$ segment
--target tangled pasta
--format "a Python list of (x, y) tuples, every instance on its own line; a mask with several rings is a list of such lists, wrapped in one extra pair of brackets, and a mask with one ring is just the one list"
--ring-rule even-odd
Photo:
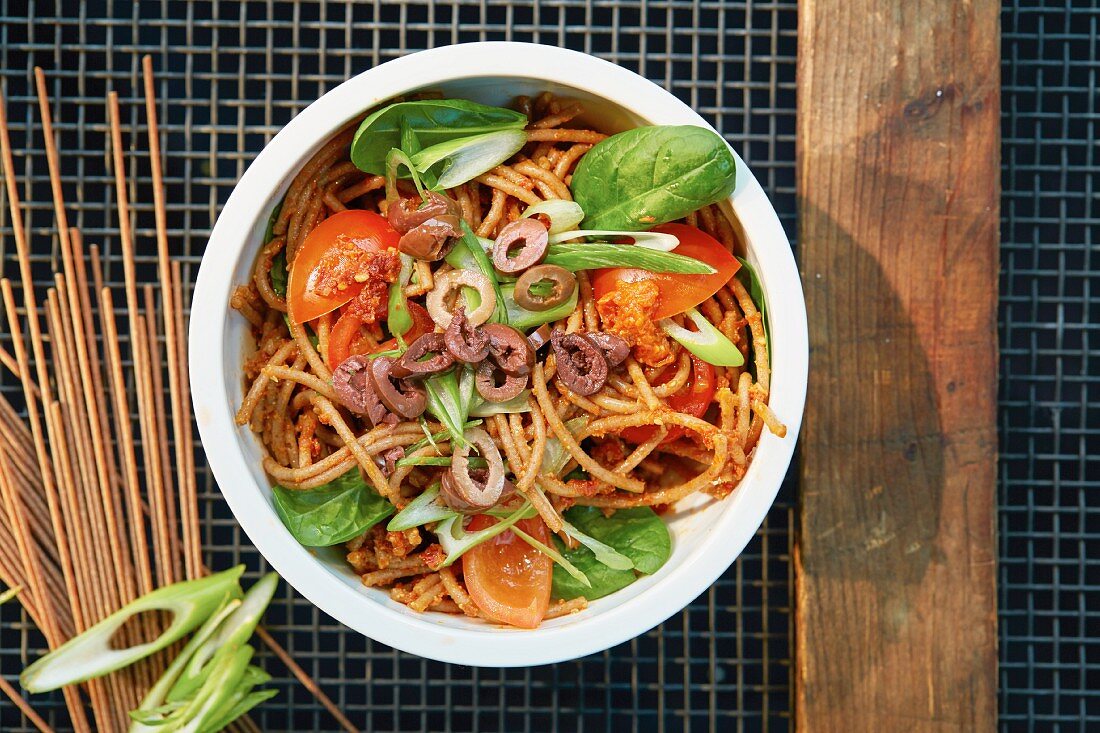
[[(545, 201), (573, 201), (572, 178), (588, 152), (607, 136), (597, 131), (569, 126), (584, 118), (582, 107), (544, 95), (516, 100), (515, 108), (528, 117), (525, 145), (506, 161), (445, 192), (461, 222), (449, 222), (445, 204), (432, 220), (447, 233), (435, 243), (451, 246), (464, 226), (479, 237), (508, 243), (493, 253), (504, 290), (493, 291), (479, 272), (457, 269), (444, 259), (410, 261), (405, 285), (392, 274), (415, 317), (422, 301), (433, 318), (414, 359), (401, 357), (402, 340), (393, 338), (385, 318), (386, 286), (365, 306), (364, 296), (298, 324), (289, 316), (311, 234), (328, 219), (349, 210), (374, 212), (394, 222), (395, 191), (413, 212), (428, 209), (412, 180), (392, 180), (388, 197), (386, 176), (360, 170), (349, 156), (355, 128), (346, 128), (323, 146), (295, 177), (258, 256), (251, 281), (237, 289), (231, 303), (252, 326), (257, 350), (242, 366), (247, 390), (236, 421), (251, 428), (265, 447), (264, 469), (278, 485), (294, 491), (313, 491), (356, 469), (377, 495), (401, 511), (439, 483), (449, 506), (492, 480), (447, 467), (470, 455), (482, 464), (486, 450), (461, 455), (444, 421), (429, 411), (416, 418), (401, 417), (398, 405), (420, 387), (415, 371), (425, 372), (470, 362), (482, 394), (500, 396), (516, 409), (491, 411), (478, 424), (501, 457), (505, 487), (493, 504), (505, 512), (523, 501), (565, 548), (578, 546), (562, 514), (576, 505), (612, 510), (642, 507), (666, 508), (699, 491), (721, 499), (737, 487), (765, 428), (782, 436), (786, 429), (768, 407), (770, 390), (768, 342), (763, 314), (740, 278), (730, 276), (697, 304), (698, 311), (737, 350), (741, 365), (713, 366), (659, 329), (653, 316), (662, 296), (643, 289), (600, 294), (600, 269), (574, 271), (576, 305), (528, 335), (533, 364), (523, 362), (527, 344), (506, 344), (509, 334), (479, 325), (494, 313), (495, 300), (513, 286), (502, 270), (516, 238), (506, 231), (517, 222), (532, 222), (545, 240), (546, 217), (522, 219), (525, 209)], [(367, 586), (388, 588), (393, 599), (417, 611), (436, 611), (503, 620), (474, 601), (462, 563), (450, 564), (437, 536), (441, 519), (390, 532), (379, 523), (347, 542), (347, 561)], [(716, 202), (690, 212), (681, 218), (732, 253), (740, 246), (727, 212)], [(345, 390), (367, 379), (380, 390), (378, 408), (350, 409)], [(543, 619), (578, 611), (587, 603), (581, 598), (564, 599), (542, 611)], [(279, 281), (278, 261), (286, 261), (291, 289)], [(359, 307), (350, 338), (345, 314)], [(677, 326), (689, 323), (683, 312), (667, 316)], [(546, 255), (527, 253), (532, 263)]]

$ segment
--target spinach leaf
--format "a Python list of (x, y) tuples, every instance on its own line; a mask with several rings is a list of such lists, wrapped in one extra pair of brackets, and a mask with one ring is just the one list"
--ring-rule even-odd
[(634, 570), (614, 570), (599, 562), (590, 550), (582, 546), (575, 550), (569, 550), (555, 534), (553, 540), (558, 551), (581, 572), (587, 577), (591, 587), (586, 587), (557, 564), (554, 565), (552, 577), (552, 597), (568, 600), (582, 596), (589, 600), (593, 600), (603, 597), (628, 586), (637, 579)]
[(741, 267), (735, 276), (746, 289), (757, 308), (761, 312), (763, 326), (769, 353), (769, 363), (770, 361), (770, 334), (768, 324), (767, 306), (762, 286), (755, 270), (746, 259), (737, 256), (736, 259), (740, 262)]
[(583, 532), (612, 547), (633, 561), (636, 569), (645, 574), (652, 574), (658, 571), (669, 558), (671, 551), (671, 538), (666, 525), (649, 506), (617, 510), (611, 517), (605, 517), (601, 509), (593, 507), (574, 507), (564, 514), (567, 520)]
[(315, 547), (336, 545), (352, 539), (387, 517), (394, 511), (394, 506), (364, 482), (357, 468), (353, 468), (348, 473), (315, 489), (307, 490), (291, 490), (277, 485), (273, 487), (275, 509), (281, 520), (297, 541), (306, 546)]
[[(618, 510), (610, 517), (605, 517), (600, 509), (592, 507), (574, 507), (565, 513), (565, 518), (582, 532), (610, 546), (630, 559), (639, 572), (653, 574), (662, 567), (671, 554), (671, 539), (666, 525), (649, 507), (642, 507)], [(554, 597), (567, 599), (583, 596), (590, 600), (602, 597), (629, 585), (637, 578), (634, 570), (613, 570), (597, 560), (591, 550), (582, 546), (570, 551), (555, 537), (559, 550), (571, 562), (586, 575), (592, 587), (588, 589), (556, 566), (551, 580)]]
[(652, 126), (632, 129), (612, 136), (598, 143), (581, 160), (571, 182), (573, 197), (586, 213), (584, 228), (639, 231), (681, 218), (701, 207), (729, 197), (735, 186), (736, 166), (735, 159), (725, 142), (712, 131), (697, 126)]
[[(407, 142), (415, 136), (419, 146), (427, 148), (442, 142), (468, 136), (508, 129), (522, 129), (528, 120), (523, 114), (503, 108), (486, 106), (465, 100), (444, 99), (403, 102), (389, 105), (368, 116), (359, 127), (351, 146), (351, 159), (356, 166), (366, 172), (381, 175), (385, 174), (385, 156), (391, 148), (401, 148), (402, 138)], [(407, 129), (402, 136), (402, 125)]]
[(284, 298), (286, 297), (288, 281), (288, 274), (285, 249), (282, 249), (273, 257), (270, 272), (271, 285), (276, 294)]
[[(281, 297), (286, 298), (288, 275), (285, 248), (277, 253), (273, 259), (270, 271), (270, 277), (273, 290)], [(266, 226), (263, 241), (265, 245), (270, 242), (273, 237), (273, 228), (280, 215), (283, 203), (279, 202), (273, 209)]]

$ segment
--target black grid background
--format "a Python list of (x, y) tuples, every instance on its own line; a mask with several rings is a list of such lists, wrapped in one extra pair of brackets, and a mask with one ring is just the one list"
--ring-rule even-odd
[[(34, 64), (47, 69), (61, 143), (64, 180), (71, 220), (109, 253), (108, 278), (117, 284), (121, 274), (105, 141), (105, 93), (113, 88), (122, 96), (124, 136), (134, 147), (131, 168), (140, 252), (152, 252), (152, 215), (138, 70), (142, 53), (154, 57), (167, 162), (170, 240), (190, 282), (220, 205), (257, 150), (302, 107), (351, 74), (417, 49), (472, 40), (525, 40), (569, 47), (606, 57), (665, 86), (717, 126), (753, 167), (793, 240), (795, 229), (794, 164), (795, 2), (560, 0), (535, 5), (493, 2), (243, 3), (28, 3), (0, 0), (0, 43), (16, 157), (43, 284), (56, 257), (42, 140), (30, 82)], [(1100, 422), (1089, 408), (1089, 380), (1097, 371), (1089, 341), (1098, 321), (1092, 268), (1098, 164), (1096, 158), (1097, 2), (1040, 3), (1007, 1), (1003, 15), (1003, 201), (1001, 305), (1000, 672), (1002, 729), (1084, 729), (1100, 720), (1100, 658), (1087, 629), (1096, 624), (1100, 566), (1087, 553), (1100, 536), (1095, 496), (1099, 484)], [(364, 730), (652, 731), (788, 729), (790, 702), (790, 558), (793, 488), (789, 482), (757, 537), (717, 585), (659, 628), (607, 652), (568, 663), (526, 670), (483, 670), (424, 661), (351, 633), (283, 586), (267, 618), (272, 631)], [(255, 576), (264, 566), (231, 517), (204, 467), (200, 488), (207, 558), (216, 568), (244, 561)], [(264, 659), (281, 694), (253, 715), (263, 730), (331, 730), (335, 724), (274, 658)], [(0, 671), (11, 680), (42, 645), (14, 603), (0, 608)], [(6, 276), (14, 273), (5, 201), (0, 214), (0, 251)], [(42, 696), (34, 705), (61, 728), (67, 723), (60, 697)], [(12, 707), (0, 699), (0, 730), (31, 730)], [(0, 374), (0, 390), (14, 394), (11, 378)]]

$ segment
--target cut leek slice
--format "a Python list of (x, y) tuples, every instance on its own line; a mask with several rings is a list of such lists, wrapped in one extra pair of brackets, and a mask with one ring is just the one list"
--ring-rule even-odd
[[(48, 692), (67, 685), (81, 682), (110, 673), (146, 657), (170, 645), (201, 625), (228, 599), (239, 593), (238, 581), (244, 569), (244, 565), (196, 580), (180, 582), (154, 591), (132, 602), (27, 667), (20, 676), (21, 685), (30, 693)], [(167, 611), (173, 614), (172, 622), (156, 640), (123, 649), (111, 649), (110, 641), (128, 620), (145, 611)]]
[(176, 702), (190, 697), (202, 684), (212, 665), (207, 664), (221, 649), (238, 647), (250, 638), (272, 598), (280, 577), (272, 571), (258, 581), (245, 593), (240, 606), (223, 622), (215, 635), (193, 651), (183, 671), (167, 696), (168, 702)]
[(168, 693), (183, 672), (188, 662), (196, 650), (203, 646), (217, 631), (223, 621), (241, 605), (241, 599), (232, 599), (205, 622), (145, 696), (137, 710), (130, 712), (130, 717), (134, 720), (129, 729), (130, 733), (151, 733), (159, 728), (164, 714), (183, 707), (184, 703), (164, 703)]
[(737, 347), (695, 308), (690, 308), (684, 313), (695, 325), (698, 331), (690, 331), (669, 319), (662, 319), (659, 324), (666, 334), (681, 344), (690, 352), (707, 363), (717, 366), (740, 366), (744, 364), (744, 357)]

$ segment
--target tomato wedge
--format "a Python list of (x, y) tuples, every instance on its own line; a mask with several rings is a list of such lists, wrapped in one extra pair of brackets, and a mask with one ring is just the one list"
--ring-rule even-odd
[[(702, 417), (713, 400), (716, 390), (716, 372), (714, 366), (691, 354), (692, 374), (688, 383), (677, 392), (667, 398), (666, 402), (670, 409), (697, 417)], [(637, 426), (623, 429), (620, 434), (623, 439), (638, 444), (650, 439), (658, 429), (654, 426)], [(672, 378), (677, 370), (674, 364), (665, 368), (651, 383), (655, 386), (663, 384)], [(661, 444), (670, 443), (684, 435), (687, 431), (682, 426), (674, 425), (669, 427), (668, 432)]]
[[(365, 323), (356, 309), (347, 309), (336, 321), (330, 332), (328, 346), (328, 363), (335, 367), (354, 354), (368, 353), (368, 349), (359, 346), (360, 327)], [(435, 324), (424, 307), (413, 301), (408, 301), (409, 312), (413, 320), (411, 328), (403, 337), (406, 343), (410, 343), (424, 333), (434, 332)], [(391, 339), (379, 345), (377, 351), (387, 351), (397, 346), (396, 339)]]
[(703, 302), (724, 286), (740, 267), (740, 263), (722, 244), (698, 228), (682, 224), (666, 224), (652, 230), (675, 235), (680, 243), (672, 252), (695, 258), (714, 267), (718, 272), (708, 275), (689, 275), (651, 272), (646, 270), (631, 268), (611, 268), (596, 270), (592, 279), (595, 298), (599, 299), (612, 290), (621, 282), (636, 282), (640, 280), (652, 280), (657, 284), (659, 292), (658, 306), (653, 319), (665, 318), (682, 312)]
[[(480, 611), (492, 620), (522, 628), (537, 628), (549, 606), (553, 561), (509, 530), (469, 550), (462, 558), (463, 573), (468, 592)], [(517, 522), (518, 527), (544, 544), (550, 544), (549, 530), (538, 517)], [(466, 531), (476, 531), (494, 525), (498, 520), (487, 515), (477, 515), (471, 519)]]
[[(328, 217), (309, 234), (296, 255), (289, 276), (287, 300), (290, 319), (296, 323), (304, 323), (339, 308), (357, 295), (364, 285), (352, 281), (351, 276), (357, 269), (357, 259), (365, 252), (376, 252), (397, 247), (400, 236), (380, 214), (363, 210), (347, 210)], [(342, 288), (336, 287), (336, 283), (344, 284)]]

